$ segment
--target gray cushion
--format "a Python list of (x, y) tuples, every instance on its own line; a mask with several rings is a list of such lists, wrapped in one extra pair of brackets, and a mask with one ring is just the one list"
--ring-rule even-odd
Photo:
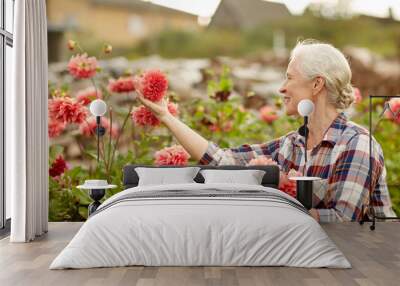
[[(198, 167), (202, 170), (207, 169), (235, 170), (251, 169), (262, 170), (266, 172), (262, 180), (262, 185), (267, 187), (278, 188), (279, 184), (279, 167), (275, 165), (267, 165), (249, 166), (227, 165), (216, 166), (208, 165), (191, 165), (191, 167)], [(134, 168), (140, 167), (157, 168), (181, 168), (184, 166), (160, 166), (137, 164), (133, 164), (131, 165), (126, 165), (123, 169), (123, 184), (125, 189), (127, 188), (136, 187), (138, 184), (139, 178)], [(194, 181), (198, 183), (204, 183), (204, 179), (202, 175), (198, 172), (197, 176), (195, 177)]]
[(136, 167), (135, 170), (139, 177), (138, 186), (153, 185), (177, 184), (190, 183), (195, 183), (194, 179), (200, 169), (199, 167), (194, 167), (172, 168), (158, 168), (140, 167)]
[(242, 184), (257, 185), (261, 185), (262, 180), (266, 172), (262, 170), (230, 170), (210, 169), (207, 170), (201, 170), (200, 173), (204, 177), (205, 183), (229, 183)]

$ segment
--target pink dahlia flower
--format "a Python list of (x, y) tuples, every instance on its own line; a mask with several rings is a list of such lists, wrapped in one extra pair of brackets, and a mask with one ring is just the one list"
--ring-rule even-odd
[[(291, 169), (287, 174), (284, 172), (280, 171), (280, 176), (278, 189), (282, 191), (293, 197), (296, 197), (296, 181), (290, 180), (289, 181), (289, 177), (296, 176), (302, 176), (302, 174), (293, 169)], [(250, 160), (247, 166), (258, 165), (278, 165), (277, 162), (266, 156), (260, 156), (251, 160)]]
[(131, 92), (135, 90), (135, 83), (134, 78), (130, 77), (121, 77), (116, 80), (115, 79), (111, 79), (109, 80), (108, 89), (110, 92), (117, 93), (124, 93)]
[(269, 124), (270, 124), (276, 120), (277, 120), (279, 116), (278, 116), (275, 108), (271, 106), (266, 105), (262, 107), (261, 107), (259, 111), (260, 113), (260, 118), (265, 122)]
[(358, 104), (359, 103), (362, 101), (362, 95), (359, 89), (358, 88), (354, 88), (354, 103)]
[(76, 78), (79, 79), (84, 79), (93, 77), (96, 74), (98, 66), (97, 63), (97, 59), (94, 57), (90, 57), (85, 53), (83, 54), (78, 54), (74, 56), (72, 56), (68, 64), (68, 69), (70, 74)]
[[(154, 115), (150, 109), (144, 106), (140, 106), (135, 109), (132, 113), (132, 119), (137, 125), (144, 126), (148, 125), (154, 127), (161, 125), (161, 121)], [(176, 116), (179, 114), (178, 105), (174, 103), (170, 102), (168, 104), (168, 109), (170, 113), (174, 116)]]
[(49, 119), (48, 126), (48, 134), (49, 138), (54, 138), (60, 135), (64, 130), (66, 126), (66, 123), (55, 120), (53, 120)]
[(49, 107), (49, 115), (51, 120), (56, 120), (60, 122), (67, 123), (76, 123), (80, 124), (86, 119), (88, 112), (86, 108), (80, 103), (72, 101), (72, 99), (68, 97), (64, 97), (62, 98), (58, 98), (50, 99), (48, 109)]
[(88, 87), (88, 88), (78, 91), (77, 95), (76, 93), (76, 98), (77, 102), (81, 103), (82, 105), (86, 106), (96, 99), (100, 99), (102, 98), (102, 94), (101, 90), (97, 90), (97, 92), (96, 94), (96, 89), (93, 87)]
[(229, 121), (225, 122), (222, 127), (222, 129), (224, 132), (228, 132), (232, 130), (233, 128), (233, 123), (230, 119)]
[(217, 124), (212, 124), (212, 123), (208, 125), (208, 129), (213, 132), (220, 132), (218, 131), (228, 132), (232, 130), (233, 128), (233, 122), (230, 120), (224, 123), (223, 123), (221, 127)]
[[(398, 124), (400, 124), (400, 98), (393, 98), (389, 100), (390, 109), (393, 111), (388, 110), (385, 111), (385, 117), (397, 123)], [(393, 112), (393, 115), (392, 113)]]
[(155, 164), (158, 165), (187, 165), (190, 156), (182, 146), (178, 145), (172, 145), (174, 146), (164, 148), (164, 149), (160, 150), (155, 153)]
[(221, 130), (220, 129), (218, 125), (216, 124), (210, 124), (208, 127), (209, 130), (213, 132), (217, 132)]
[(296, 189), (297, 183), (296, 185), (296, 181), (288, 179), (290, 178), (288, 177), (297, 176), (302, 176), (302, 174), (293, 169), (291, 169), (287, 174), (283, 172), (280, 172), (280, 176), (279, 189), (284, 192), (291, 196), (296, 198), (296, 193), (297, 193)]
[(148, 125), (154, 127), (160, 125), (160, 120), (154, 115), (150, 109), (144, 106), (142, 106), (135, 108), (135, 109), (132, 113), (132, 119), (137, 125), (144, 126)]
[(164, 73), (158, 70), (151, 70), (144, 73), (139, 77), (134, 80), (137, 82), (137, 88), (142, 95), (147, 99), (154, 102), (160, 101), (165, 95), (168, 88), (168, 81)]

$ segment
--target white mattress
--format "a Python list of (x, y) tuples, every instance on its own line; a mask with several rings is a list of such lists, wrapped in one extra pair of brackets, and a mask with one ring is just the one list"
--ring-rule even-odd
[(221, 191), (228, 190), (262, 190), (298, 203), (296, 200), (278, 190), (261, 186), (230, 184), (200, 184), (195, 183), (159, 186), (144, 186), (128, 189), (115, 195), (104, 202), (100, 207), (104, 209), (86, 221), (72, 240), (50, 265), (50, 269), (106, 267), (136, 265), (157, 266), (278, 266), (350, 268), (350, 263), (313, 218), (293, 206), (275, 201), (255, 198), (215, 197), (192, 197), (154, 198), (122, 201), (112, 204), (119, 198), (136, 192), (174, 190), (203, 190), (212, 189)]

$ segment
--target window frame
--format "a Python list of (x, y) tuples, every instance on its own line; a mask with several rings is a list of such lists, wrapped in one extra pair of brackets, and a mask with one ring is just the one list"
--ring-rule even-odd
[[(6, 55), (6, 50), (7, 46), (13, 49), (13, 34), (6, 30), (6, 16), (11, 16), (6, 14), (6, 0), (0, 0), (1, 9), (0, 34), (0, 64), (1, 62), (0, 71), (0, 140), (0, 237), (6, 235), (10, 230), (10, 219), (6, 219), (6, 199), (5, 176), (5, 130), (6, 126), (5, 109), (6, 81), (5, 83), (6, 67), (6, 57), (10, 55)], [(13, 7), (12, 10), (14, 14), (11, 17), (15, 16), (15, 0), (7, 0), (12, 2)]]

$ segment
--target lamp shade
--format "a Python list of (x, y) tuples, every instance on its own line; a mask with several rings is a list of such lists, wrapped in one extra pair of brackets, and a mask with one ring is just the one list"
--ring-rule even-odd
[(305, 100), (301, 100), (298, 105), (298, 113), (302, 116), (308, 116), (313, 112), (314, 108), (314, 104), (311, 100), (307, 99), (303, 99)]
[(105, 102), (104, 101), (100, 99), (95, 99), (97, 100), (93, 100), (90, 105), (90, 112), (95, 116), (101, 116), (105, 114), (107, 110), (107, 106)]

